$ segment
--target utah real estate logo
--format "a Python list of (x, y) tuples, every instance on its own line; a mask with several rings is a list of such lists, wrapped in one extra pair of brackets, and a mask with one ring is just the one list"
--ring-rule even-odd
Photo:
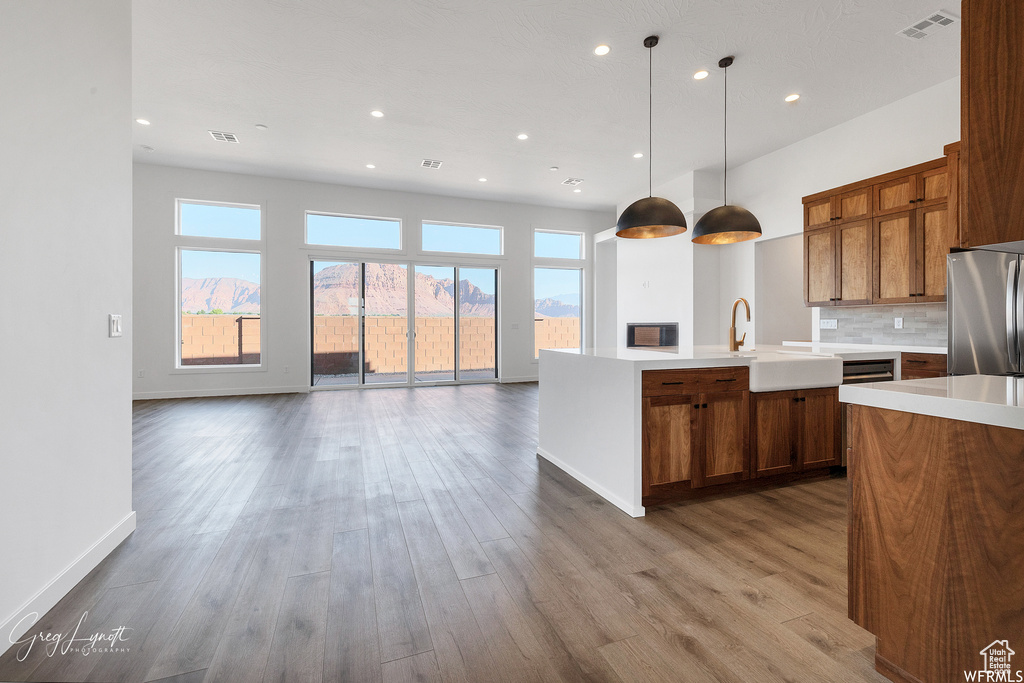
[(968, 682), (977, 683), (999, 683), (1003, 682), (1018, 683), (1024, 683), (1024, 671), (1019, 670), (1013, 671), (1011, 667), (1011, 658), (1017, 653), (1009, 647), (1008, 640), (995, 640), (978, 653), (983, 657), (983, 668), (975, 671), (964, 671), (965, 678)]

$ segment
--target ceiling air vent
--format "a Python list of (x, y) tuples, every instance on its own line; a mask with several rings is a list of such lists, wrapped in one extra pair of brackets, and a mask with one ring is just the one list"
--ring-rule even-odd
[(218, 141), (224, 142), (235, 143), (237, 144), (239, 142), (235, 134), (229, 133), (228, 132), (214, 131), (208, 131), (213, 138)]
[(911, 39), (917, 40), (925, 38), (932, 34), (938, 30), (954, 23), (958, 19), (953, 15), (944, 11), (938, 11), (902, 30), (897, 33)]
[(439, 169), (443, 162), (438, 160), (424, 159), (421, 163), (422, 168), (435, 169)]
[(564, 185), (577, 186), (583, 182), (583, 179), (570, 177), (562, 181), (563, 186)]

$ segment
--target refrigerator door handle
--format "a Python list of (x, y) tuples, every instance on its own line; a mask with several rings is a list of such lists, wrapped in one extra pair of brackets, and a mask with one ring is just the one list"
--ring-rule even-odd
[(1018, 263), (1015, 261), (1010, 263), (1007, 276), (1006, 291), (1006, 338), (1007, 358), (1014, 372), (1018, 369), (1017, 361), (1018, 357), (1018, 346), (1017, 329), (1018, 325), (1017, 314), (1017, 287)]
[(1024, 364), (1024, 336), (1024, 291), (1020, 280), (1021, 270), (1019, 259), (1016, 264), (1016, 272), (1017, 278), (1015, 296), (1015, 327), (1016, 347), (1011, 355), (1010, 359), (1015, 371), (1020, 372), (1022, 363)]

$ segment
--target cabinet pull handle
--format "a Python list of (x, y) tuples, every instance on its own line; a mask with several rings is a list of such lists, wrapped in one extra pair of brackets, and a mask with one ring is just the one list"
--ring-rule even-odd
[(806, 397), (800, 397), (799, 401), (804, 402), (806, 401)]
[(700, 408), (700, 404), (694, 404), (694, 409), (698, 409)]
[(704, 403), (700, 406), (703, 408), (707, 408), (708, 406), (708, 404), (706, 403)]
[(792, 400), (794, 402), (799, 402), (800, 398), (798, 397), (793, 397)]
[(664, 386), (673, 385), (679, 385), (687, 383), (684, 381), (673, 381), (671, 382), (662, 382), (663, 387)]
[(928, 362), (924, 360), (910, 359), (904, 359), (904, 362), (909, 363), (918, 363), (922, 364)]
[(736, 381), (736, 378), (731, 378), (727, 379), (716, 379), (716, 382), (732, 382)]

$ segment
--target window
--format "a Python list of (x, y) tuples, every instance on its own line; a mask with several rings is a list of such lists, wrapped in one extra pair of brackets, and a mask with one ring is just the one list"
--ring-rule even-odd
[(495, 227), (439, 224), (424, 222), (422, 226), (422, 251), (490, 255), (499, 255), (503, 254), (502, 243), (502, 227)]
[(261, 240), (261, 212), (259, 206), (232, 204), (215, 204), (178, 200), (178, 234), (185, 236), (254, 240)]
[(261, 365), (261, 253), (180, 248), (179, 255), (180, 351), (179, 366)]
[(535, 267), (534, 273), (535, 321), (535, 357), (539, 357), (539, 349), (582, 348), (581, 306), (582, 302), (582, 270), (577, 268), (557, 268)]
[(538, 258), (547, 258), (577, 260), (584, 259), (583, 246), (583, 233), (550, 231), (546, 230), (535, 230), (534, 256)]
[(376, 249), (399, 250), (401, 246), (401, 221), (397, 219), (378, 218), (312, 213), (306, 212), (306, 244), (344, 247), (362, 249)]

